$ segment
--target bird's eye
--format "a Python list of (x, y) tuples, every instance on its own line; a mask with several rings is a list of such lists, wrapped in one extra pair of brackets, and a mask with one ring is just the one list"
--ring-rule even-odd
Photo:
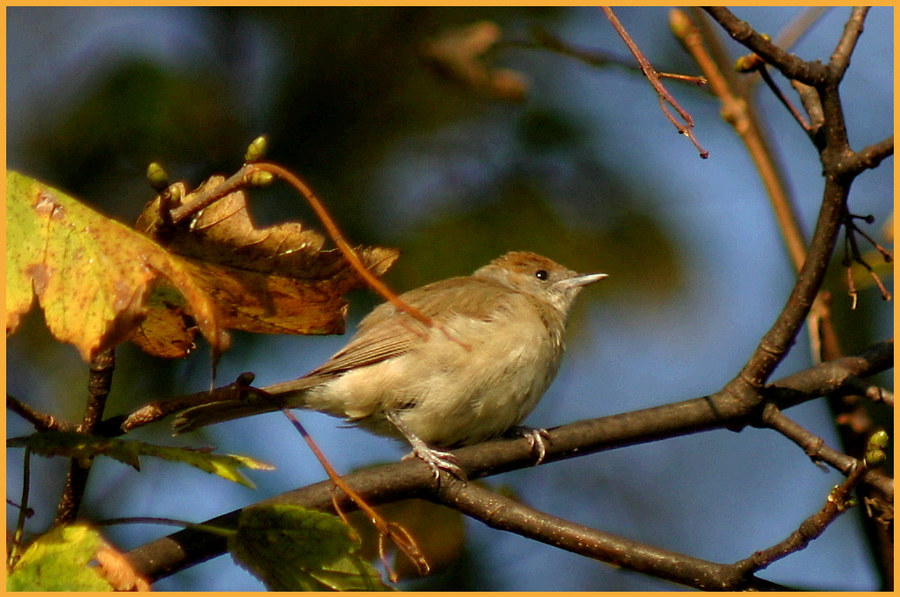
[(535, 275), (539, 280), (546, 281), (549, 277), (549, 273), (545, 270), (541, 269), (536, 272)]

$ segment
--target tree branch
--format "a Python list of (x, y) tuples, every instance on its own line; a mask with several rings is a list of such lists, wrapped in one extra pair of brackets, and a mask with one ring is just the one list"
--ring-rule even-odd
[(729, 384), (728, 389), (738, 395), (744, 394), (747, 390), (743, 385), (753, 388), (761, 387), (784, 357), (795, 339), (817, 295), (823, 281), (843, 219), (849, 188), (828, 177), (825, 187), (825, 196), (811, 244), (805, 261), (785, 306), (772, 326), (762, 339), (757, 348), (737, 378)]
[(584, 526), (537, 510), (475, 484), (465, 484), (455, 481), (440, 486), (431, 499), (476, 519), (493, 528), (518, 534), (528, 538), (630, 570), (650, 574), (656, 577), (703, 590), (772, 590), (785, 588), (743, 573), (732, 565), (720, 564), (659, 548)]
[[(113, 347), (101, 351), (91, 360), (88, 387), (88, 401), (82, 421), (75, 430), (81, 433), (93, 434), (101, 422), (107, 399), (111, 387), (113, 374), (115, 367), (115, 356)], [(54, 526), (70, 522), (76, 518), (86, 487), (92, 464), (90, 460), (73, 458), (70, 462), (70, 466), (63, 492), (58, 506)]]
[[(648, 409), (582, 421), (550, 430), (546, 462), (582, 456), (597, 452), (715, 428), (740, 428), (752, 418), (753, 411), (745, 401), (737, 400), (727, 393), (721, 392), (713, 395)], [(841, 389), (845, 384), (852, 386), (861, 378), (889, 369), (893, 362), (893, 341), (884, 341), (856, 355), (825, 363), (785, 378), (766, 390), (766, 398), (785, 408)], [(127, 556), (140, 574), (151, 580), (156, 580), (202, 561), (223, 554), (226, 548), (224, 538), (189, 528), (134, 549)], [(414, 497), (427, 498), (435, 488), (431, 469), (423, 461), (411, 460), (356, 472), (345, 476), (344, 480), (372, 505)], [(501, 439), (459, 449), (453, 452), (471, 480), (533, 465), (534, 457), (527, 439)], [(286, 503), (329, 512), (333, 512), (332, 483), (325, 481), (270, 498), (262, 503)], [(233, 527), (241, 512), (237, 510), (208, 521), (204, 524)], [(342, 495), (337, 504), (346, 513), (356, 507)]]
[(893, 141), (893, 134), (887, 138), (877, 143), (868, 146), (853, 155), (842, 163), (841, 175), (846, 176), (860, 173), (867, 169), (873, 169), (879, 166), (883, 160), (893, 155), (894, 146)]
[(777, 68), (789, 79), (794, 79), (809, 85), (818, 86), (829, 77), (828, 68), (819, 61), (807, 62), (792, 54), (786, 52), (772, 42), (766, 37), (758, 33), (746, 22), (737, 18), (731, 11), (723, 7), (704, 7), (705, 11), (734, 39), (762, 57), (765, 61)]
[(834, 75), (837, 79), (841, 79), (849, 66), (851, 56), (856, 46), (858, 40), (863, 31), (865, 19), (870, 7), (854, 7), (851, 12), (851, 16), (845, 25), (842, 36), (837, 45), (831, 57), (829, 66), (834, 70)]

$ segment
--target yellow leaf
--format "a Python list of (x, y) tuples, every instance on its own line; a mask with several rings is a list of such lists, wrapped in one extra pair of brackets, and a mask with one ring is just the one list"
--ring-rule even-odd
[(217, 348), (224, 339), (219, 329), (215, 305), (191, 277), (184, 263), (148, 238), (120, 223), (105, 217), (63, 193), (19, 173), (9, 171), (7, 180), (7, 334), (13, 333), (36, 296), (43, 310), (48, 327), (57, 339), (73, 344), (87, 362), (100, 350), (114, 346), (127, 338), (146, 315), (146, 300), (154, 282), (162, 276), (168, 279), (186, 299), (187, 308), (205, 337)]

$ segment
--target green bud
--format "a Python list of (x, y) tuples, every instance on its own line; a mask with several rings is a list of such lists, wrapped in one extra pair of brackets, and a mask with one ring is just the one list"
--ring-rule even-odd
[(885, 452), (879, 448), (871, 448), (867, 451), (865, 457), (865, 461), (867, 466), (875, 466), (883, 462), (886, 458)]
[(762, 58), (755, 54), (749, 54), (739, 57), (736, 61), (734, 67), (735, 71), (743, 73), (754, 72), (764, 65)]
[(247, 150), (245, 157), (245, 162), (250, 163), (257, 162), (263, 159), (267, 150), (267, 140), (266, 136), (262, 135), (252, 141)]
[(274, 175), (267, 171), (253, 171), (247, 180), (248, 184), (257, 187), (263, 187), (269, 185), (274, 179)]
[(888, 446), (889, 441), (889, 437), (888, 433), (884, 430), (879, 430), (872, 435), (869, 439), (868, 445), (868, 449), (872, 449), (872, 447), (884, 448)]
[(156, 191), (160, 192), (169, 186), (169, 181), (167, 173), (159, 163), (153, 162), (148, 165), (148, 166), (146, 175), (152, 188)]

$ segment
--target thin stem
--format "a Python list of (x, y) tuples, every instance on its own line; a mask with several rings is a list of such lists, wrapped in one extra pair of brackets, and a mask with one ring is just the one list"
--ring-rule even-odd
[(24, 537), (24, 533), (25, 521), (27, 517), (30, 486), (30, 472), (31, 450), (27, 447), (24, 452), (23, 475), (23, 485), (18, 518), (15, 533), (8, 558), (8, 567), (12, 567), (18, 559)]
[(49, 414), (43, 413), (34, 409), (29, 405), (11, 395), (7, 394), (7, 408), (19, 415), (34, 426), (36, 430), (41, 431), (49, 430), (66, 431), (71, 431), (76, 427)]
[(758, 70), (762, 79), (780, 102), (785, 107), (807, 134), (811, 134), (811, 129), (810, 125), (805, 118), (793, 104), (785, 95), (768, 73), (767, 67), (763, 64)]
[[(646, 77), (659, 96), (661, 108), (666, 116), (674, 125), (679, 133), (686, 135), (700, 152), (700, 157), (704, 159), (708, 158), (709, 154), (699, 143), (696, 139), (693, 132), (694, 123), (690, 114), (680, 106), (678, 102), (661, 83), (658, 73), (646, 57), (610, 8), (604, 6), (602, 9), (610, 22), (634, 56)], [(671, 113), (666, 104), (672, 105), (684, 122), (679, 122)]]

